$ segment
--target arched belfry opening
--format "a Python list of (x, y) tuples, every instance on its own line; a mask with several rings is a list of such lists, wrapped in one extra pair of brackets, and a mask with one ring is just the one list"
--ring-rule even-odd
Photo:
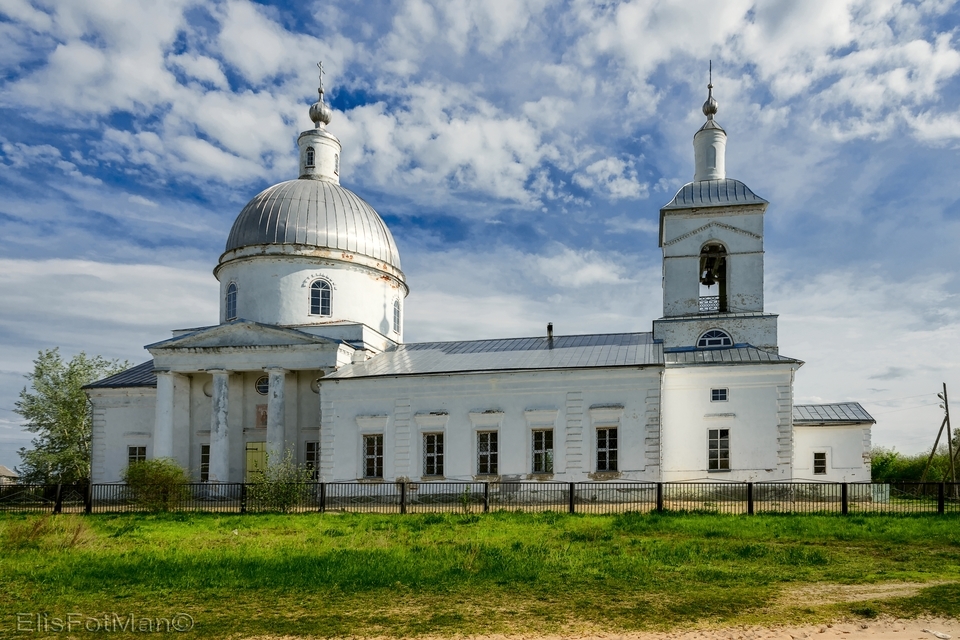
[(725, 247), (718, 243), (709, 243), (702, 248), (700, 254), (699, 279), (700, 283), (699, 306), (699, 313), (724, 313), (728, 311), (727, 290), (727, 256)]

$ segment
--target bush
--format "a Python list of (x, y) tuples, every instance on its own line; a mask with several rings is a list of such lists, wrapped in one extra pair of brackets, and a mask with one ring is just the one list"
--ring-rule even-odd
[[(895, 451), (879, 447), (873, 449), (871, 453), (871, 477), (874, 482), (905, 481), (920, 482), (929, 457), (929, 452), (912, 455), (905, 455)], [(937, 482), (950, 481), (949, 458), (946, 445), (941, 445), (930, 464), (926, 477), (926, 482)]]
[(299, 505), (313, 501), (314, 480), (312, 470), (298, 465), (293, 461), (292, 452), (288, 450), (278, 459), (272, 459), (268, 451), (265, 470), (254, 476), (248, 486), (248, 503), (254, 510), (286, 512)]
[(123, 479), (128, 486), (135, 503), (149, 511), (167, 511), (175, 509), (189, 496), (188, 477), (186, 471), (175, 461), (171, 459), (162, 458), (141, 461), (130, 464), (124, 472)]

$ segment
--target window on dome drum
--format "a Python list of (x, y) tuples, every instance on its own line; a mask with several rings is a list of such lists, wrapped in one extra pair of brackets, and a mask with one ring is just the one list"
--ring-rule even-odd
[(728, 398), (728, 389), (724, 388), (715, 388), (711, 390), (711, 402), (726, 402)]
[(424, 476), (443, 476), (444, 470), (444, 433), (429, 433), (423, 435), (423, 464)]
[(394, 332), (399, 334), (401, 330), (401, 309), (399, 300), (395, 300), (393, 307), (393, 328)]
[(363, 436), (364, 478), (383, 478), (383, 434), (375, 434)]
[(721, 330), (711, 330), (704, 333), (699, 339), (697, 343), (697, 348), (728, 347), (734, 346), (731, 337), (725, 332)]
[(618, 428), (603, 428), (597, 430), (597, 466), (596, 470), (599, 472), (612, 471), (618, 471), (618, 466), (617, 454), (618, 448)]
[(305, 165), (308, 167), (315, 167), (315, 152), (313, 148), (307, 148), (306, 153)]
[(708, 432), (708, 471), (729, 471), (730, 469), (729, 429), (710, 429)]
[(200, 475), (200, 482), (209, 482), (210, 444), (202, 444), (200, 447), (200, 463), (199, 467)]
[(699, 313), (724, 313), (728, 312), (727, 295), (727, 277), (726, 254), (725, 248), (719, 244), (713, 243), (703, 246), (700, 255), (699, 278), (700, 284), (699, 307)]
[(310, 295), (310, 315), (331, 316), (332, 312), (332, 289), (330, 283), (324, 280), (316, 280), (311, 284)]
[(339, 174), (340, 165), (340, 161), (339, 154), (335, 154), (334, 170), (334, 174), (338, 176)]
[(269, 391), (269, 378), (266, 376), (261, 376), (256, 380), (255, 384), (255, 388), (258, 394), (263, 395), (267, 395)]
[(825, 475), (827, 472), (827, 456), (826, 452), (815, 452), (813, 455), (813, 473), (816, 475)]
[(225, 305), (225, 320), (229, 321), (237, 319), (237, 293), (238, 289), (236, 283), (231, 282), (227, 287)]
[(146, 446), (128, 446), (128, 464), (134, 464), (134, 463), (146, 460)]
[(532, 432), (533, 442), (533, 473), (553, 473), (553, 459), (554, 455), (553, 442), (553, 429), (546, 430), (536, 430)]
[(498, 475), (498, 432), (495, 431), (477, 432), (477, 475)]
[(305, 467), (311, 471), (311, 477), (313, 481), (317, 481), (319, 477), (320, 459), (320, 445), (319, 441), (307, 441), (305, 444)]

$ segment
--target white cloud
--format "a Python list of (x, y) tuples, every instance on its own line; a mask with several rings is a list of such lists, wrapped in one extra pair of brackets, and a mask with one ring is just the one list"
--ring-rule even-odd
[(583, 188), (594, 189), (603, 193), (609, 200), (626, 199), (648, 198), (648, 185), (638, 182), (633, 160), (627, 161), (617, 158), (605, 158), (588, 165), (582, 172), (575, 175), (573, 181)]

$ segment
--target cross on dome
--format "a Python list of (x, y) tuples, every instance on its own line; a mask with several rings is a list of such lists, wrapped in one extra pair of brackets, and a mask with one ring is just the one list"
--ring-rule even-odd
[(309, 117), (314, 123), (317, 129), (324, 128), (332, 120), (332, 110), (326, 105), (324, 101), (323, 76), (325, 72), (323, 68), (322, 61), (316, 63), (319, 71), (318, 101), (312, 105), (309, 110)]

